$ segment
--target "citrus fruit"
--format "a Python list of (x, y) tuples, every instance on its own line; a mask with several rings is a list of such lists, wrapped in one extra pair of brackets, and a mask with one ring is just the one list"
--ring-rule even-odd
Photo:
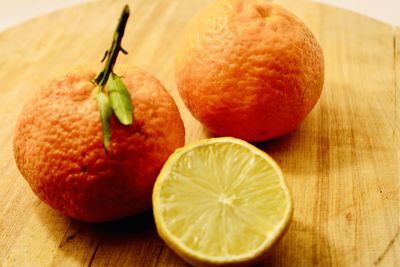
[(103, 146), (99, 108), (96, 101), (97, 89), (92, 82), (99, 68), (95, 66), (83, 66), (65, 73), (42, 86), (24, 106), (19, 116), (13, 141), (15, 161), (21, 173), (37, 196), (52, 207), (71, 217), (81, 220), (95, 222), (107, 221), (135, 214), (151, 207), (151, 194), (154, 182), (162, 166), (172, 152), (177, 148), (184, 145), (185, 136), (183, 123), (176, 105), (172, 98), (158, 80), (148, 73), (138, 68), (118, 65), (114, 69), (120, 75), (128, 90), (133, 104), (133, 125), (123, 126), (113, 114), (110, 121), (111, 137), (107, 152)]
[(249, 141), (262, 141), (282, 135), (295, 129), (313, 108), (320, 96), (324, 79), (324, 64), (322, 50), (312, 33), (301, 20), (278, 5), (260, 0), (219, 0), (209, 6), (193, 18), (184, 32), (176, 56), (175, 73), (178, 90), (186, 106), (196, 118), (217, 135), (237, 137)]
[(228, 137), (208, 139), (184, 147), (177, 150), (170, 156), (157, 179), (153, 191), (153, 211), (158, 232), (162, 239), (179, 255), (188, 262), (197, 266), (210, 266), (217, 265), (221, 266), (246, 265), (254, 263), (264, 258), (272, 245), (281, 237), (288, 226), (292, 215), (292, 199), (279, 167), (267, 154), (245, 141)]

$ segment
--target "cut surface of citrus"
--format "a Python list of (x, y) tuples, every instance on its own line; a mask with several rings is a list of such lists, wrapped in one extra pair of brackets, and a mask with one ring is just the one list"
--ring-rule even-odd
[(169, 158), (158, 177), (153, 190), (153, 210), (158, 232), (161, 237), (177, 254), (190, 263), (197, 266), (228, 265), (247, 265), (261, 260), (272, 245), (282, 235), (289, 224), (293, 211), (292, 198), (279, 167), (272, 158), (262, 151), (247, 142), (238, 139), (226, 137), (203, 140), (186, 146), (177, 150)]

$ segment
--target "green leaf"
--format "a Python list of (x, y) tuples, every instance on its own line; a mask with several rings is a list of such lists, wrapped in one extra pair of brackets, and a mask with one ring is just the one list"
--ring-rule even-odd
[(126, 125), (131, 125), (133, 120), (132, 115), (133, 108), (132, 105), (129, 92), (127, 88), (119, 76), (118, 77), (115, 73), (111, 73), (107, 83), (108, 90), (108, 94), (110, 101), (111, 108), (121, 124)]
[(97, 95), (97, 100), (100, 112), (102, 126), (103, 144), (104, 147), (106, 151), (107, 150), (109, 145), (111, 135), (110, 122), (112, 112), (110, 104), (107, 95), (100, 91)]

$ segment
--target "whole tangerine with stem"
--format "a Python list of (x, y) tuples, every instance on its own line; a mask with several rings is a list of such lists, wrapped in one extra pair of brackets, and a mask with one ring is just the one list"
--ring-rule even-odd
[(237, 137), (249, 141), (262, 141), (285, 134), (296, 129), (310, 112), (320, 97), (324, 80), (324, 62), (322, 49), (310, 29), (297, 17), (278, 5), (261, 0), (220, 0), (215, 2), (194, 17), (185, 30), (177, 52), (175, 64), (175, 73), (178, 90), (186, 106), (196, 118), (217, 135)]
[(177, 107), (173, 99), (161, 83), (152, 75), (141, 69), (124, 65), (114, 65), (119, 51), (124, 51), (120, 44), (129, 12), (126, 5), (116, 31), (111, 48), (106, 53), (107, 60), (105, 68), (99, 73), (96, 65), (88, 65), (79, 67), (62, 74), (42, 86), (24, 106), (19, 116), (13, 140), (14, 155), (17, 166), (35, 194), (50, 206), (66, 215), (83, 221), (98, 222), (113, 220), (136, 214), (150, 208), (153, 185), (162, 166), (175, 149), (184, 145), (185, 139), (185, 130)]

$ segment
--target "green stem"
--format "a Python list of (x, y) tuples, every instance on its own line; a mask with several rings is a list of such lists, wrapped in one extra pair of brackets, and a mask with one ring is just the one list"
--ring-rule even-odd
[(104, 69), (95, 77), (94, 82), (98, 85), (99, 91), (103, 91), (104, 87), (108, 81), (109, 75), (113, 72), (113, 68), (115, 64), (117, 58), (120, 51), (127, 55), (127, 53), (121, 46), (121, 41), (123, 37), (127, 21), (129, 17), (129, 9), (128, 5), (125, 5), (116, 29), (114, 33), (112, 44), (110, 49), (106, 51), (105, 57), (107, 60)]

